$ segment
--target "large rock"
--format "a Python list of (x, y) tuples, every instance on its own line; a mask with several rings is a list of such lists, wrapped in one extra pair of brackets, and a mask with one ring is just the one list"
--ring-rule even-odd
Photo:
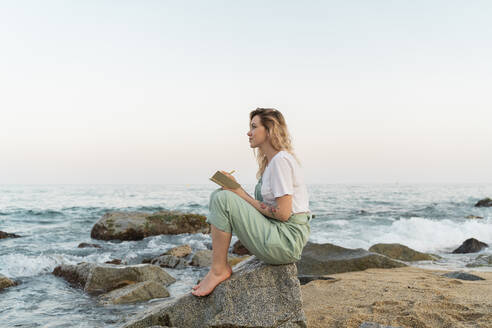
[(99, 296), (99, 302), (103, 304), (123, 304), (134, 303), (148, 300), (158, 298), (162, 298), (169, 297), (170, 295), (167, 289), (160, 283), (153, 281), (146, 281), (128, 285), (124, 287), (113, 290), (110, 292)]
[(85, 292), (96, 294), (105, 293), (134, 283), (148, 281), (154, 281), (164, 285), (168, 285), (176, 281), (175, 279), (162, 269), (157, 266), (146, 264), (127, 266), (119, 266), (107, 264), (82, 263), (77, 265), (60, 265), (54, 269), (53, 274), (63, 278), (76, 287), (83, 288)]
[(479, 201), (475, 204), (475, 207), (492, 207), (492, 199), (488, 198), (485, 198)]
[(452, 253), (456, 254), (471, 253), (478, 252), (482, 249), (488, 247), (488, 245), (474, 238), (471, 238), (464, 241), (461, 246), (454, 250)]
[(11, 287), (17, 285), (17, 283), (10, 279), (5, 276), (4, 276), (0, 274), (0, 291), (6, 288)]
[(187, 294), (173, 301), (157, 305), (140, 315), (135, 319), (124, 326), (126, 328), (133, 328), (150, 327), (155, 325), (174, 326), (178, 328), (239, 327), (277, 327), (281, 328), (294, 327), (307, 327), (304, 313), (302, 309), (301, 292), (295, 264), (279, 265), (275, 266), (266, 264), (253, 257), (236, 266), (231, 277), (217, 286), (211, 294), (205, 297), (197, 297), (191, 294)]
[(483, 278), (475, 275), (460, 271), (454, 271), (456, 272), (451, 272), (443, 274), (442, 275), (442, 276), (455, 279), (465, 280), (469, 281), (484, 280)]
[(376, 253), (369, 252), (363, 249), (349, 249), (330, 244), (317, 244), (309, 242), (304, 248), (299, 262), (297, 262), (297, 267), (300, 275), (322, 275), (364, 270), (370, 268), (387, 268), (404, 267), (406, 264)]
[(114, 212), (106, 213), (93, 227), (91, 233), (91, 237), (95, 239), (106, 240), (140, 240), (146, 237), (163, 234), (201, 233), (210, 233), (210, 225), (205, 222), (206, 217), (198, 214), (176, 212), (172, 211), (164, 211), (152, 214), (137, 212)]
[(9, 233), (2, 231), (0, 231), (0, 239), (9, 238), (17, 238), (22, 237), (13, 233)]
[(403, 261), (416, 261), (433, 260), (437, 259), (428, 254), (422, 253), (412, 249), (404, 245), (395, 243), (396, 244), (388, 244), (381, 243), (373, 245), (369, 249), (369, 251), (372, 252), (384, 255), (391, 258)]
[(190, 245), (185, 244), (185, 245), (178, 246), (171, 249), (167, 251), (163, 254), (161, 255), (169, 255), (181, 258), (185, 257), (192, 253), (192, 250)]
[(166, 267), (170, 268), (181, 269), (187, 267), (188, 265), (187, 261), (183, 258), (178, 257), (171, 255), (162, 255), (155, 258), (151, 259), (150, 263), (154, 265), (157, 265), (161, 267)]

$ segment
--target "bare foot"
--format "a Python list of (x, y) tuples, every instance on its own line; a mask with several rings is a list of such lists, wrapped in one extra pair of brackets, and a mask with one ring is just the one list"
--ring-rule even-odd
[(219, 284), (230, 277), (232, 273), (232, 268), (228, 265), (225, 271), (218, 273), (214, 273), (211, 269), (201, 282), (197, 285), (192, 288), (195, 290), (191, 293), (196, 296), (205, 296), (210, 294), (215, 288)]

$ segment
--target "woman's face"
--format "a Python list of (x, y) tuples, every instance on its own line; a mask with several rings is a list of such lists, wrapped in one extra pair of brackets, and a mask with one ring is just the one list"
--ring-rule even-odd
[(247, 134), (249, 138), (250, 146), (251, 148), (255, 148), (258, 147), (264, 143), (267, 139), (267, 133), (266, 129), (261, 123), (261, 121), (259, 115), (255, 115), (252, 119), (250, 123), (250, 129), (248, 133)]

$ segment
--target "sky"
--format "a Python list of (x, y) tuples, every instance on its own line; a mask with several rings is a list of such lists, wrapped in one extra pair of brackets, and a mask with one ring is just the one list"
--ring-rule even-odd
[(308, 184), (327, 183), (492, 183), (492, 59), (492, 1), (301, 1), (112, 1), (108, 0), (62, 1), (0, 0), (0, 184), (206, 184), (215, 170), (235, 170), (239, 183), (254, 183), (257, 165), (247, 138), (250, 111), (258, 107), (274, 107), (284, 114)]

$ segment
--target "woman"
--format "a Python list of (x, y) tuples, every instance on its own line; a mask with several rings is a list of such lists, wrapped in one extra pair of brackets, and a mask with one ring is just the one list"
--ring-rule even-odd
[[(283, 115), (275, 109), (258, 108), (250, 113), (250, 129), (248, 133), (250, 147), (257, 150), (256, 155), (259, 165), (257, 176), (259, 181), (255, 189), (255, 199), (241, 188), (233, 189), (222, 188), (213, 192), (210, 199), (210, 214), (207, 219), (211, 226), (212, 247), (213, 251), (211, 269), (201, 282), (193, 288), (192, 295), (203, 296), (210, 294), (217, 285), (231, 276), (233, 270), (227, 262), (227, 254), (233, 232), (245, 247), (260, 260), (270, 264), (284, 264), (296, 262), (300, 259), (302, 249), (307, 242), (310, 232), (309, 222), (311, 218), (308, 205), (308, 196), (299, 165), (293, 153), (290, 138)], [(233, 179), (232, 175), (222, 172)]]

